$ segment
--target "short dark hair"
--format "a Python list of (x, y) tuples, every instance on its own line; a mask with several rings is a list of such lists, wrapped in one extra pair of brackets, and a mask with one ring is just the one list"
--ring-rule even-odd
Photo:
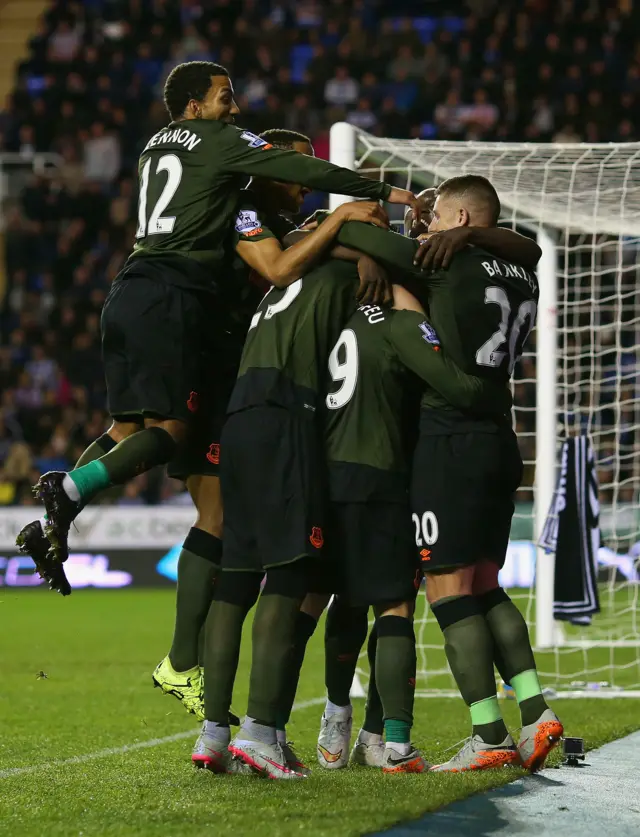
[(475, 203), (479, 210), (486, 214), (488, 223), (491, 227), (497, 225), (500, 216), (501, 206), (498, 195), (494, 187), (487, 178), (479, 175), (464, 175), (446, 179), (437, 189), (437, 196), (454, 196), (460, 199), (469, 198)]
[(310, 138), (302, 133), (296, 131), (284, 129), (269, 129), (258, 135), (263, 139), (267, 140), (274, 147), (286, 150), (292, 149), (294, 143), (307, 143), (312, 146)]
[(222, 66), (213, 62), (201, 61), (193, 61), (180, 64), (171, 71), (165, 83), (164, 90), (164, 103), (172, 119), (179, 119), (183, 114), (190, 100), (203, 101), (211, 86), (211, 76), (229, 76), (228, 71)]

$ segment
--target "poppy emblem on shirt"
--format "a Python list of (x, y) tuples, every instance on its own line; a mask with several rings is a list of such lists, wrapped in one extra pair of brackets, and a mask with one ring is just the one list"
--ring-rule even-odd
[(189, 396), (187, 403), (188, 410), (193, 413), (197, 411), (199, 406), (199, 397), (198, 392), (192, 391)]

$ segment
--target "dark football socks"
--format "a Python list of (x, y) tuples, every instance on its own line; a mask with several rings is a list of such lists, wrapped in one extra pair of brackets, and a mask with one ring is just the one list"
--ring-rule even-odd
[(334, 598), (327, 614), (325, 630), (325, 678), (328, 700), (337, 706), (350, 706), (350, 692), (354, 677), (360, 652), (367, 636), (368, 626), (368, 608), (353, 608), (345, 604), (339, 598)]
[(253, 622), (252, 641), (252, 659), (247, 716), (262, 725), (276, 727), (293, 638), (303, 596), (296, 598), (277, 594), (265, 595), (264, 590), (258, 602)]
[(237, 671), (244, 621), (257, 600), (260, 590), (261, 574), (251, 572), (226, 572), (222, 570), (219, 574), (215, 587), (214, 598), (205, 623), (204, 664), (204, 703), (206, 720), (224, 727), (228, 726), (229, 713)]
[(137, 432), (126, 438), (101, 458), (92, 461), (69, 473), (65, 479), (63, 486), (70, 499), (85, 505), (98, 493), (109, 486), (122, 484), (155, 466), (164, 464), (170, 460), (176, 448), (176, 443), (170, 434), (162, 428), (152, 427)]
[(243, 624), (250, 609), (246, 606), (215, 600), (211, 606), (205, 625), (204, 662), (204, 706), (206, 719), (228, 727), (229, 708), (231, 704), (240, 651)]
[(486, 744), (500, 744), (507, 735), (507, 730), (501, 715), (496, 692), (493, 658), (494, 644), (492, 635), (477, 598), (468, 596), (442, 598), (431, 607), (445, 638), (445, 652), (452, 672), (462, 697), (470, 709), (473, 730)]
[(413, 722), (413, 710), (415, 687), (416, 661), (415, 635), (412, 621), (401, 616), (389, 615), (380, 617), (377, 621), (377, 644), (375, 668), (375, 677), (379, 691), (384, 713), (384, 729), (387, 743), (409, 744)]
[(294, 639), (289, 651), (283, 689), (276, 721), (277, 730), (284, 731), (289, 720), (296, 694), (307, 645), (317, 626), (317, 620), (312, 616), (300, 610), (296, 618)]
[(370, 673), (365, 711), (365, 715), (362, 727), (363, 730), (374, 735), (382, 735), (384, 727), (382, 705), (377, 687), (375, 671), (376, 667), (377, 635), (377, 621), (371, 629), (367, 646), (367, 651)]
[(542, 693), (537, 673), (535, 660), (529, 637), (527, 626), (523, 616), (505, 591), (499, 587), (477, 598), (481, 607), (495, 644), (496, 658), (500, 658), (499, 670), (503, 679), (513, 687), (519, 704), (523, 726), (536, 722), (548, 707)]
[(199, 638), (213, 598), (215, 580), (222, 553), (222, 541), (213, 535), (198, 528), (191, 528), (183, 544), (178, 561), (178, 570), (175, 627), (169, 657), (172, 667), (179, 672), (186, 671), (198, 665), (199, 655)]
[(118, 443), (107, 434), (109, 433), (105, 433), (90, 444), (80, 456), (74, 467), (78, 469), (91, 462), (100, 458), (111, 451)]

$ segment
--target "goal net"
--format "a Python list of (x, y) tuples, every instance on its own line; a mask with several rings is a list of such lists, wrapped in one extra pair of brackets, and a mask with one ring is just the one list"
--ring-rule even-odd
[[(502, 224), (536, 236), (544, 252), (538, 270), (540, 289), (538, 325), (514, 374), (514, 419), (526, 472), (518, 494), (508, 558), (500, 580), (525, 614), (534, 643), (542, 682), (547, 688), (569, 695), (640, 695), (640, 386), (640, 144), (532, 144), (395, 140), (372, 136), (339, 122), (331, 132), (331, 161), (417, 192), (460, 174), (481, 174), (491, 179), (503, 204)], [(601, 546), (597, 556), (601, 612), (585, 627), (553, 619), (554, 558), (536, 547), (552, 499), (561, 441), (577, 434), (588, 434), (594, 449), (600, 489)], [(443, 695), (456, 689), (445, 658), (440, 632), (421, 595), (418, 605), (416, 631), (418, 642), (418, 693)], [(332, 195), (333, 206), (345, 199)]]

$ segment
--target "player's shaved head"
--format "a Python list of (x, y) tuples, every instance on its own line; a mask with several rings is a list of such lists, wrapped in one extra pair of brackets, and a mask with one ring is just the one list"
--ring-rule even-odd
[[(232, 118), (225, 118), (225, 109), (222, 100), (227, 96), (234, 105), (229, 107), (230, 116), (239, 111), (233, 100), (233, 91), (228, 72), (223, 66), (212, 62), (202, 61), (194, 61), (181, 64), (173, 69), (166, 80), (164, 90), (164, 99), (165, 105), (172, 119), (177, 120), (185, 118), (200, 118), (221, 119), (221, 121), (233, 121)], [(219, 98), (221, 107), (216, 109), (214, 100)], [(193, 112), (189, 113), (189, 107)]]
[(294, 145), (308, 145), (313, 149), (311, 141), (309, 137), (299, 132), (291, 130), (274, 128), (264, 131), (259, 136), (269, 142), (273, 147), (288, 150), (294, 149)]
[(494, 187), (487, 178), (477, 175), (464, 175), (446, 180), (436, 190), (436, 200), (433, 211), (433, 220), (429, 228), (431, 232), (443, 230), (462, 225), (492, 227), (497, 225), (501, 209), (500, 200)]

